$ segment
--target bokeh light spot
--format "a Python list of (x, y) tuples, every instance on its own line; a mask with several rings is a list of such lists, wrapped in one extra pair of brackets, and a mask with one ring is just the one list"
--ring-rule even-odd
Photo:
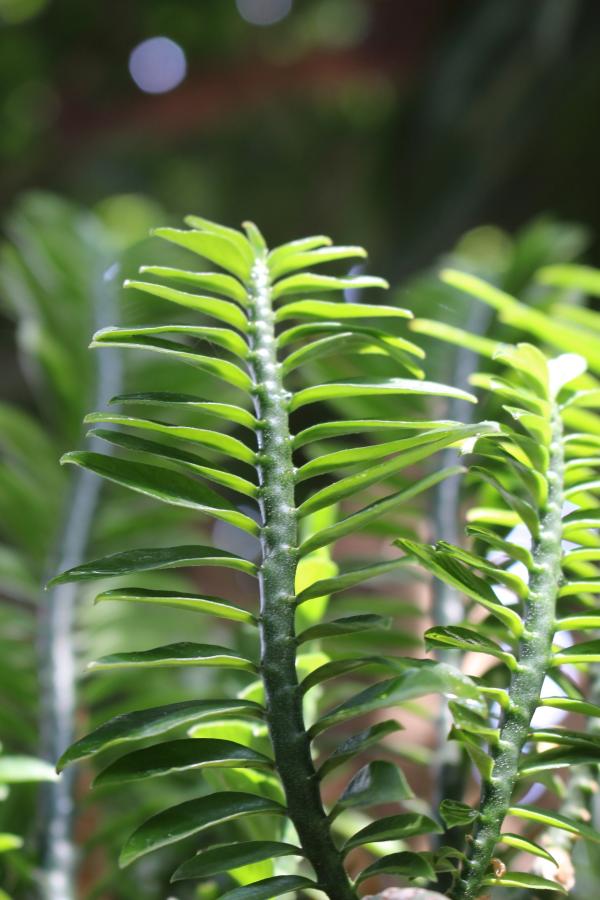
[(171, 39), (163, 36), (158, 36), (146, 40), (137, 45), (132, 52), (129, 59), (129, 69), (132, 79), (141, 90), (147, 93), (163, 93), (171, 90), (181, 83), (185, 77), (187, 70), (187, 63), (183, 49)]
[(237, 9), (242, 17), (251, 24), (261, 26), (268, 26), (283, 20), (292, 11), (292, 0), (236, 0)]

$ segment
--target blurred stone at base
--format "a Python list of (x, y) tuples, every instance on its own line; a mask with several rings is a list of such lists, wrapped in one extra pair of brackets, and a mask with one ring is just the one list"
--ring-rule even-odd
[(362, 900), (446, 900), (445, 896), (435, 892), (420, 888), (391, 888), (385, 890), (381, 893), (374, 895), (369, 895), (362, 898)]

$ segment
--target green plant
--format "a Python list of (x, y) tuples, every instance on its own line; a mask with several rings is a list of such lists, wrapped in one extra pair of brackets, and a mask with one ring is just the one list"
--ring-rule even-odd
[[(598, 743), (583, 731), (530, 726), (539, 706), (600, 716), (562, 667), (600, 661), (599, 641), (555, 647), (556, 633), (596, 629), (600, 620), (589, 608), (598, 586), (595, 563), (600, 553), (593, 532), (600, 522), (594, 503), (599, 444), (597, 434), (572, 428), (572, 415), (597, 405), (598, 391), (584, 374), (585, 360), (571, 353), (551, 361), (534, 345), (507, 345), (420, 320), (415, 329), (452, 339), (493, 358), (503, 374), (479, 374), (472, 382), (501, 402), (501, 422), (460, 423), (410, 418), (343, 418), (296, 425), (299, 411), (316, 402), (342, 408), (357, 398), (475, 398), (455, 388), (423, 380), (419, 348), (391, 326), (411, 317), (405, 309), (339, 300), (344, 289), (386, 287), (373, 276), (331, 277), (305, 270), (317, 264), (365, 255), (359, 247), (333, 247), (326, 237), (307, 238), (269, 251), (255, 225), (246, 224), (244, 233), (190, 216), (190, 230), (158, 229), (157, 234), (219, 265), (227, 274), (149, 266), (144, 272), (195, 290), (136, 280), (128, 285), (216, 320), (220, 324), (168, 325), (103, 329), (93, 345), (142, 349), (185, 361), (224, 384), (219, 400), (171, 392), (148, 391), (114, 398), (122, 405), (166, 410), (181, 422), (108, 412), (90, 414), (96, 435), (128, 452), (124, 457), (75, 450), (63, 459), (132, 490), (228, 523), (260, 540), (257, 562), (218, 548), (192, 545), (127, 551), (78, 566), (54, 578), (55, 583), (137, 575), (174, 567), (227, 566), (258, 579), (258, 609), (201, 593), (132, 586), (105, 591), (97, 599), (161, 605), (212, 615), (245, 629), (244, 649), (190, 642), (112, 654), (92, 664), (99, 671), (193, 666), (225, 668), (248, 680), (234, 698), (193, 700), (137, 711), (110, 720), (66, 750), (59, 766), (187, 726), (189, 738), (152, 743), (111, 761), (95, 781), (107, 787), (169, 775), (203, 772), (210, 790), (150, 818), (131, 835), (121, 853), (122, 866), (190, 837), (203, 842), (197, 855), (178, 867), (174, 880), (215, 878), (228, 900), (252, 900), (320, 890), (333, 900), (351, 900), (365, 880), (393, 874), (416, 884), (444, 883), (454, 900), (475, 900), (490, 886), (559, 891), (561, 885), (537, 875), (506, 870), (516, 850), (551, 861), (551, 855), (528, 836), (501, 831), (507, 815), (600, 841), (600, 833), (580, 821), (519, 801), (532, 780), (559, 791), (549, 769), (599, 761)], [(407, 850), (407, 838), (444, 831), (414, 795), (396, 760), (390, 763), (380, 741), (399, 726), (395, 718), (377, 722), (329, 747), (323, 740), (333, 727), (435, 692), (451, 698), (452, 737), (467, 751), (483, 782), (479, 807), (444, 798), (438, 812), (446, 828), (437, 850)], [(416, 562), (470, 599), (466, 624), (432, 627), (425, 636), (428, 647), (486, 654), (495, 664), (471, 678), (447, 663), (397, 656), (401, 633), (382, 639), (388, 620), (372, 612), (324, 620), (328, 597)], [(411, 469), (450, 445), (474, 455), (469, 480), (484, 484), (484, 504), (469, 510), (473, 551), (442, 542), (432, 546), (404, 536), (394, 542), (404, 555), (339, 570), (329, 554), (339, 540), (376, 524), (443, 479), (463, 472), (461, 465), (424, 474)], [(311, 377), (326, 356), (328, 371), (345, 362), (350, 348), (354, 366), (382, 358), (394, 376), (341, 378), (315, 383)], [(320, 687), (340, 676), (361, 677), (357, 692), (331, 706)], [(332, 804), (322, 796), (322, 782), (331, 772), (350, 764), (355, 774)], [(368, 820), (360, 810), (400, 802), (410, 811)], [(446, 836), (454, 828), (474, 829), (464, 853), (450, 846)], [(240, 427), (233, 433), (203, 426), (207, 416)], [(348, 446), (348, 435), (383, 436), (382, 442)], [(349, 853), (367, 847), (377, 858), (365, 868), (359, 854), (344, 862)], [(361, 641), (373, 631), (378, 651), (365, 654)], [(555, 697), (541, 697), (547, 676), (558, 686)], [(529, 545), (511, 534), (516, 526), (529, 532)], [(388, 320), (387, 330), (360, 322), (376, 318)], [(205, 354), (201, 341), (228, 354)], [(509, 601), (498, 596), (498, 585), (511, 592)], [(488, 557), (490, 548), (502, 555), (500, 564)], [(383, 671), (384, 681), (363, 682)], [(579, 507), (565, 514), (566, 499)], [(260, 824), (245, 831), (247, 818)], [(564, 551), (565, 539), (579, 546)]]
[[(150, 266), (143, 271), (210, 293), (195, 293), (138, 280), (128, 285), (218, 320), (219, 327), (202, 325), (107, 329), (95, 335), (94, 345), (134, 347), (176, 356), (227, 383), (222, 402), (155, 392), (117, 398), (121, 404), (150, 404), (174, 413), (183, 408), (237, 423), (257, 444), (208, 428), (111, 413), (92, 414), (87, 421), (134, 430), (98, 431), (102, 436), (134, 453), (129, 459), (84, 452), (68, 453), (64, 461), (85, 467), (111, 480), (167, 502), (190, 507), (261, 538), (259, 564), (202, 546), (128, 552), (76, 568), (57, 578), (58, 582), (127, 574), (172, 566), (223, 565), (257, 576), (261, 610), (246, 612), (221, 599), (129, 588), (105, 593), (102, 597), (191, 608), (245, 624), (260, 637), (260, 660), (217, 646), (187, 643), (106, 657), (94, 665), (99, 669), (145, 666), (220, 666), (261, 676), (259, 685), (237, 700), (193, 701), (167, 709), (141, 711), (109, 723), (68, 750), (60, 766), (120, 743), (154, 735), (209, 716), (265, 717), (273, 755), (250, 753), (237, 742), (200, 739), (162, 743), (127, 756), (98, 777), (105, 784), (210, 766), (251, 767), (273, 771), (284, 788), (286, 807), (273, 800), (273, 789), (266, 777), (257, 794), (225, 791), (191, 800), (146, 822), (126, 843), (121, 860), (127, 865), (151, 850), (247, 814), (278, 814), (294, 823), (301, 849), (274, 849), (272, 841), (248, 848), (244, 863), (272, 858), (277, 853), (297, 852), (309, 859), (321, 888), (333, 899), (356, 896), (343, 864), (343, 855), (359, 845), (437, 830), (437, 824), (417, 813), (389, 819), (349, 838), (342, 852), (334, 841), (338, 815), (390, 799), (409, 798), (412, 792), (395, 766), (385, 761), (369, 762), (326, 814), (320, 790), (320, 778), (373, 744), (391, 725), (374, 726), (339, 748), (317, 773), (310, 744), (328, 728), (363, 714), (433, 692), (452, 693), (458, 701), (481, 702), (475, 684), (447, 665), (398, 657), (298, 654), (302, 644), (385, 627), (384, 618), (366, 613), (318, 623), (298, 633), (296, 624), (323, 598), (403, 565), (397, 557), (297, 586), (300, 562), (392, 512), (443, 478), (458, 473), (456, 468), (420, 478), (322, 526), (317, 513), (360, 498), (367, 489), (396, 482), (397, 474), (446, 447), (495, 428), (486, 424), (463, 426), (443, 421), (357, 419), (320, 422), (291, 435), (290, 416), (308, 404), (357, 397), (472, 397), (464, 392), (422, 380), (421, 351), (404, 336), (361, 323), (365, 319), (384, 319), (393, 323), (411, 317), (401, 308), (304, 298), (350, 287), (385, 287), (383, 280), (367, 276), (337, 278), (304, 271), (307, 266), (365, 255), (359, 247), (332, 247), (324, 236), (292, 242), (269, 253), (256, 226), (246, 225), (247, 235), (191, 216), (191, 230), (159, 229), (158, 234), (219, 264), (228, 274), (187, 272)], [(402, 368), (412, 377), (356, 378), (303, 386), (298, 371), (324, 355), (343, 355), (351, 348), (361, 354), (383, 354), (395, 372)], [(327, 679), (361, 669), (385, 671), (389, 677), (305, 725), (302, 695)], [(389, 438), (381, 443), (319, 453), (301, 464), (300, 450), (315, 442), (369, 431)], [(239, 888), (232, 896), (268, 896), (316, 884), (301, 875), (276, 875), (257, 887)], [(239, 850), (232, 843), (204, 868), (202, 858), (183, 869), (191, 874), (235, 870), (241, 865)], [(402, 873), (418, 863), (420, 874), (434, 873), (430, 863), (404, 855), (385, 864)], [(177, 441), (189, 441), (217, 456), (217, 464), (178, 448)], [(226, 350), (236, 361), (199, 352), (198, 339)], [(233, 492), (236, 502), (197, 479), (195, 474)], [(257, 505), (252, 516), (238, 508), (238, 496)], [(299, 685), (296, 662), (301, 661), (308, 674)], [(187, 344), (164, 338), (164, 334), (186, 335)], [(382, 866), (365, 870), (363, 878), (388, 870)], [(302, 524), (317, 523), (304, 541)]]

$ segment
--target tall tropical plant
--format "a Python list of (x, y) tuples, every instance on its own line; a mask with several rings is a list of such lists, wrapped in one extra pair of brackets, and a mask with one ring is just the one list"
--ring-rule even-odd
[[(312, 874), (280, 874), (232, 889), (226, 897), (266, 897), (318, 887), (332, 898), (355, 898), (356, 883), (390, 870), (418, 878), (434, 877), (435, 859), (405, 851), (366, 868), (352, 882), (343, 860), (354, 848), (438, 830), (437, 823), (420, 813), (407, 813), (367, 824), (338, 845), (345, 812), (411, 797), (412, 792), (397, 766), (381, 759), (369, 762), (355, 775), (331, 809), (326, 810), (320, 788), (325, 774), (357, 758), (396, 725), (381, 722), (342, 742), (317, 768), (313, 745), (327, 729), (361, 715), (434, 692), (448, 693), (483, 712), (483, 701), (473, 681), (447, 665), (393, 656), (321, 652), (304, 660), (305, 676), (300, 682), (297, 665), (301, 646), (386, 626), (383, 617), (367, 612), (297, 628), (305, 609), (332, 595), (404, 564), (399, 556), (299, 585), (299, 569), (306, 558), (381, 519), (458, 469), (432, 472), (397, 490), (397, 474), (445, 448), (497, 429), (488, 423), (466, 426), (439, 420), (355, 418), (327, 420), (296, 430), (296, 413), (311, 404), (365, 398), (450, 396), (473, 401), (468, 393), (423, 380), (419, 348), (398, 331), (364, 323), (369, 320), (397, 324), (410, 318), (409, 311), (379, 304), (343, 302), (340, 293), (347, 288), (384, 288), (384, 280), (370, 276), (334, 277), (306, 271), (319, 264), (365, 256), (359, 247), (336, 247), (323, 235), (295, 241), (269, 251), (257, 227), (248, 223), (242, 232), (190, 216), (190, 230), (158, 229), (157, 234), (219, 265), (225, 272), (201, 272), (150, 266), (142, 271), (168, 284), (137, 280), (127, 286), (194, 311), (219, 323), (104, 329), (94, 337), (94, 346), (130, 347), (170, 355), (216, 377), (225, 385), (218, 399), (154, 391), (118, 397), (119, 403), (141, 410), (150, 406), (176, 417), (180, 410), (239, 425), (239, 437), (215, 428), (110, 412), (87, 416), (102, 437), (130, 451), (126, 458), (79, 451), (66, 454), (64, 462), (81, 466), (130, 489), (228, 523), (260, 540), (258, 563), (203, 545), (129, 551), (77, 567), (58, 577), (57, 582), (128, 575), (176, 566), (225, 566), (251, 574), (258, 582), (258, 608), (246, 610), (222, 598), (131, 587), (105, 592), (101, 598), (186, 608), (238, 622), (256, 636), (247, 655), (222, 646), (190, 642), (114, 654), (94, 662), (95, 670), (190, 666), (230, 668), (260, 680), (236, 699), (197, 699), (165, 707), (137, 711), (111, 721), (69, 748), (60, 766), (107, 749), (225, 714), (266, 721), (270, 740), (265, 753), (250, 749), (241, 730), (229, 729), (229, 739), (195, 738), (162, 742), (125, 755), (101, 773), (97, 782), (106, 785), (211, 767), (257, 769), (253, 792), (225, 790), (191, 799), (146, 821), (128, 840), (120, 857), (125, 866), (155, 849), (248, 815), (281, 816), (299, 842), (259, 841), (218, 843), (183, 866), (176, 877), (204, 877), (288, 854), (299, 854), (312, 866)], [(316, 384), (303, 382), (301, 371), (326, 355), (343, 358), (350, 350), (359, 366), (363, 353), (383, 356), (397, 377), (340, 379)], [(325, 680), (361, 670), (384, 672), (389, 676), (307, 722), (305, 694)], [(307, 447), (342, 436), (346, 447), (308, 456)], [(347, 437), (356, 434), (376, 434), (385, 441), (347, 447)], [(324, 525), (312, 516), (341, 504), (344, 511)], [(303, 539), (303, 524), (310, 518), (319, 524)], [(226, 354), (202, 353), (200, 341)], [(180, 446), (202, 448), (208, 459)], [(283, 790), (274, 801), (273, 778)]]

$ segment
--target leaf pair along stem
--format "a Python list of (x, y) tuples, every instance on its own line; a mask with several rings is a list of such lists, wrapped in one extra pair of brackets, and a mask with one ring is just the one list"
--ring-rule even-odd
[(332, 839), (330, 823), (322, 804), (318, 777), (312, 760), (309, 736), (304, 725), (302, 695), (296, 672), (295, 597), (296, 570), (299, 559), (297, 513), (295, 501), (295, 478), (289, 422), (290, 396), (284, 387), (276, 350), (275, 323), (266, 250), (257, 246), (249, 284), (250, 362), (255, 385), (253, 393), (258, 429), (259, 452), (258, 461), (262, 562), (259, 572), (260, 604), (261, 672), (265, 689), (267, 715), (277, 768), (285, 790), (289, 815), (296, 829), (305, 853), (314, 868), (320, 888), (333, 900), (355, 900), (356, 896), (344, 868), (341, 855)]

